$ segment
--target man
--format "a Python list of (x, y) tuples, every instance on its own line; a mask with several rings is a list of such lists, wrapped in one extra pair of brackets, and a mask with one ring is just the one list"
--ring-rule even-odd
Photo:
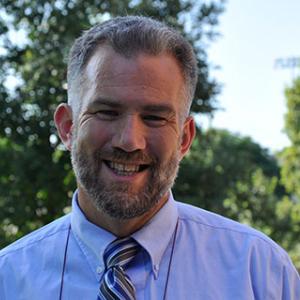
[(189, 112), (196, 84), (197, 72), (195, 56), (191, 47), (180, 34), (163, 24), (149, 18), (128, 16), (116, 18), (95, 26), (76, 40), (71, 51), (68, 69), (68, 104), (60, 104), (55, 113), (55, 121), (61, 140), (71, 153), (72, 163), (79, 189), (73, 195), (72, 213), (53, 222), (2, 250), (0, 256), (0, 299), (205, 299), (300, 299), (300, 279), (286, 252), (264, 235), (250, 228), (204, 210), (175, 202), (170, 191), (176, 176), (179, 163), (189, 149), (195, 133), (194, 122)]

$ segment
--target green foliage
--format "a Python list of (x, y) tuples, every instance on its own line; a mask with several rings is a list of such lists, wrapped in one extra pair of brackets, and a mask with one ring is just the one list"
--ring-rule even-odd
[(290, 193), (289, 197), (285, 197), (277, 207), (280, 218), (287, 225), (285, 239), (284, 243), (287, 249), (291, 249), (290, 252), (291, 256), (297, 263), (298, 268), (300, 269), (298, 262), (300, 261), (300, 244), (299, 240), (300, 232), (300, 155), (300, 77), (295, 79), (291, 86), (287, 88), (285, 92), (287, 105), (287, 112), (285, 118), (285, 130), (290, 140), (291, 144), (290, 146), (285, 148), (278, 156), (281, 167), (281, 180), (286, 189)]
[[(243, 138), (229, 133), (228, 131), (211, 129), (206, 132), (198, 132), (198, 134), (187, 159), (183, 161), (180, 172), (180, 176), (177, 181), (176, 191), (179, 198), (191, 199), (193, 204), (218, 212), (224, 212), (223, 202), (228, 196), (228, 192), (233, 191), (237, 192), (242, 190), (244, 185), (246, 185), (250, 182), (253, 175), (260, 168), (267, 177), (278, 176), (279, 172), (275, 159), (267, 151), (256, 144), (249, 138)], [(231, 217), (232, 212), (228, 211)]]
[(290, 140), (293, 144), (299, 145), (300, 143), (300, 134), (299, 130), (300, 126), (300, 78), (297, 78), (293, 83), (291, 87), (289, 87), (285, 90), (285, 94), (287, 103), (287, 112), (285, 118), (285, 130)]
[[(0, 167), (1, 172), (0, 183), (0, 248), (23, 235), (63, 214), (70, 201), (70, 197), (76, 185), (71, 169), (68, 153), (61, 148), (53, 121), (53, 113), (58, 103), (66, 101), (66, 57), (73, 40), (94, 23), (116, 15), (143, 14), (163, 20), (181, 30), (185, 30), (186, 37), (194, 43), (199, 59), (199, 83), (195, 102), (193, 109), (198, 112), (212, 112), (215, 108), (215, 96), (218, 91), (218, 85), (208, 77), (208, 64), (204, 46), (207, 41), (215, 36), (214, 30), (218, 16), (223, 11), (223, 1), (207, 3), (193, 0), (180, 1), (178, 0), (158, 1), (120, 0), (38, 0), (26, 1), (2, 0), (0, 12), (0, 65), (0, 152), (1, 156)], [(9, 36), (11, 30), (26, 32), (26, 41), (19, 40), (12, 42)], [(16, 90), (9, 90), (5, 84), (11, 81), (9, 74), (20, 79)]]
[(282, 166), (282, 181), (285, 186), (287, 190), (299, 198), (300, 194), (300, 163), (299, 165), (300, 159), (300, 77), (293, 82), (292, 86), (286, 89), (287, 111), (285, 118), (285, 130), (291, 142), (291, 146), (285, 148), (279, 156)]

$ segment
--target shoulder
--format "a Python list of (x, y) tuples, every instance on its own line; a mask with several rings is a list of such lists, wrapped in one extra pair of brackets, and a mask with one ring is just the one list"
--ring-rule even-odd
[(197, 236), (201, 233), (201, 236), (206, 236), (209, 240), (216, 239), (223, 244), (224, 247), (230, 247), (232, 248), (242, 246), (246, 249), (255, 251), (258, 246), (260, 252), (268, 252), (270, 251), (276, 254), (279, 258), (284, 260), (289, 259), (285, 251), (271, 239), (263, 233), (251, 227), (232, 220), (212, 212), (186, 204), (177, 202), (179, 215), (179, 219), (189, 231), (193, 235)]
[(19, 299), (20, 295), (26, 295), (32, 299), (33, 295), (33, 287), (31, 283), (35, 283), (37, 279), (40, 286), (46, 286), (45, 283), (51, 281), (51, 287), (58, 285), (56, 281), (61, 268), (66, 238), (70, 222), (70, 214), (54, 221), (47, 225), (23, 237), (0, 251), (0, 299)]
[[(285, 250), (264, 234), (252, 228), (211, 212), (185, 204), (177, 203), (179, 218), (179, 236), (183, 242), (182, 258), (186, 253), (190, 249), (193, 259), (193, 265), (199, 265), (199, 269), (208, 270), (213, 270), (212, 274), (208, 271), (202, 276), (206, 276), (212, 281), (219, 281), (220, 285), (232, 282), (237, 286), (250, 287), (250, 293), (254, 293), (258, 299), (275, 299), (278, 295), (282, 295), (282, 299), (300, 299), (300, 280), (299, 275)], [(189, 263), (186, 258), (185, 264)]]
[(11, 244), (1, 250), (0, 251), (0, 262), (6, 257), (14, 256), (15, 253), (21, 251), (34, 247), (39, 247), (40, 243), (44, 245), (48, 242), (50, 242), (56, 239), (60, 239), (60, 238), (68, 229), (70, 222), (70, 215), (66, 215), (34, 231), (23, 237)]

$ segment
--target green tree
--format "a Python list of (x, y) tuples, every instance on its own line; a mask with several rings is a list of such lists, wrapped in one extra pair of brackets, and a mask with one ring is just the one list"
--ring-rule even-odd
[(294, 80), (290, 87), (286, 88), (285, 92), (287, 107), (287, 112), (285, 116), (285, 131), (291, 143), (291, 145), (287, 147), (278, 155), (281, 167), (281, 172), (282, 182), (289, 194), (289, 196), (284, 198), (281, 204), (279, 205), (278, 210), (281, 220), (285, 221), (288, 227), (286, 231), (286, 236), (285, 243), (287, 248), (291, 248), (291, 255), (298, 263), (297, 265), (300, 271), (300, 243), (299, 239), (300, 233), (300, 77)]
[[(181, 30), (194, 45), (198, 56), (199, 78), (193, 110), (196, 112), (211, 113), (216, 107), (215, 97), (218, 92), (218, 85), (208, 77), (208, 65), (205, 49), (206, 42), (215, 36), (214, 28), (224, 7), (223, 1), (214, 1), (209, 4), (205, 1), (187, 0), (183, 1), (175, 0), (140, 1), (130, 0), (42, 0), (24, 1), (2, 0), (0, 14), (0, 44), (2, 48), (0, 58), (0, 150), (1, 154), (0, 235), (0, 247), (63, 214), (75, 185), (69, 161), (69, 154), (62, 150), (52, 119), (53, 111), (58, 103), (66, 100), (66, 65), (65, 58), (73, 41), (81, 32), (97, 22), (116, 15), (133, 14), (143, 14), (163, 20)], [(27, 36), (25, 42), (13, 43), (9, 37), (12, 30), (23, 30)], [(9, 91), (6, 84), (10, 74), (19, 79), (20, 83), (14, 91)]]
[[(206, 209), (225, 214), (238, 220), (238, 215), (234, 215), (232, 210), (226, 211), (224, 203), (229, 194), (236, 194), (251, 182), (253, 176), (258, 170), (262, 171), (264, 175), (270, 178), (279, 176), (279, 170), (276, 160), (267, 150), (262, 148), (257, 144), (253, 142), (250, 138), (232, 134), (225, 130), (211, 129), (203, 132), (199, 131), (187, 159), (183, 161), (180, 170), (180, 175), (176, 183), (176, 190), (178, 198), (182, 198), (189, 202)], [(278, 194), (283, 193), (279, 187), (276, 191)]]
[(287, 112), (285, 118), (285, 131), (291, 143), (291, 146), (285, 148), (279, 156), (281, 160), (282, 168), (282, 180), (287, 190), (297, 197), (299, 200), (300, 194), (300, 130), (300, 78), (297, 78), (290, 87), (286, 89), (285, 93), (287, 105)]

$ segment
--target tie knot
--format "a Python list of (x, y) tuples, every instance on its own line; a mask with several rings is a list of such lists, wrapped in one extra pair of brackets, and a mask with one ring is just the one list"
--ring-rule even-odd
[(110, 244), (109, 244), (104, 253), (104, 259), (105, 265), (107, 269), (113, 266), (118, 266), (122, 267), (129, 263), (135, 256), (138, 252), (140, 248), (140, 247), (135, 241), (135, 240), (130, 237), (126, 237), (128, 238), (117, 239)]

